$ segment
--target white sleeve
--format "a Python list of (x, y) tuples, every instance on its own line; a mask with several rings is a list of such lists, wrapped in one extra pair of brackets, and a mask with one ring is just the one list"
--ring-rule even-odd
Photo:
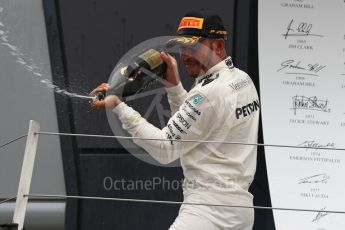
[(118, 115), (124, 129), (128, 131), (133, 137), (160, 139), (163, 141), (155, 140), (150, 140), (134, 139), (134, 143), (135, 143), (144, 149), (154, 158), (162, 164), (167, 164), (177, 159), (181, 156), (187, 153), (193, 148), (200, 144), (199, 142), (191, 142), (169, 141), (170, 140), (206, 140), (216, 127), (216, 122), (218, 121), (215, 109), (204, 95), (200, 93), (195, 93), (187, 98), (176, 113), (169, 119), (167, 126), (162, 129), (159, 129), (148, 122), (137, 112), (124, 103), (122, 103), (115, 107), (113, 111)]
[(179, 82), (179, 84), (175, 86), (171, 87), (166, 87), (166, 88), (168, 99), (172, 113), (172, 115), (176, 113), (176, 112), (187, 97), (187, 92), (183, 87), (181, 82)]

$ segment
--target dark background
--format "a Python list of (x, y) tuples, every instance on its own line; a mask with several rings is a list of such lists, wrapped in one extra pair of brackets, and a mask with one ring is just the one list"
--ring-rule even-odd
[[(180, 19), (188, 10), (201, 8), (212, 9), (221, 15), (230, 34), (227, 44), (228, 54), (232, 56), (235, 65), (250, 74), (259, 91), (257, 32), (257, 0), (244, 0), (210, 1), (203, 0), (163, 2), (152, 1), (74, 0), (45, 0), (44, 5), (49, 45), (54, 83), (73, 92), (85, 95), (96, 86), (103, 82), (107, 82), (110, 74), (119, 59), (130, 49), (137, 44), (153, 37), (174, 34)], [(65, 178), (68, 195), (98, 196), (182, 201), (182, 191), (160, 187), (149, 191), (145, 190), (121, 191), (104, 189), (104, 178), (134, 180), (152, 180), (155, 176), (170, 181), (179, 180), (183, 177), (181, 169), (155, 166), (139, 160), (128, 152), (114, 139), (77, 137), (79, 138), (61, 137)], [(66, 229), (168, 229), (178, 214), (179, 205), (99, 201), (67, 200)], [(104, 111), (92, 110), (85, 100), (68, 98), (55, 94), (60, 132), (113, 135)], [(264, 150), (258, 147), (258, 167), (254, 182), (250, 189), (254, 196), (254, 204), (260, 206), (271, 206), (267, 178)], [(254, 229), (274, 229), (272, 211), (256, 209)], [(135, 108), (143, 112), (150, 104), (150, 97)], [(189, 78), (182, 78), (187, 89), (193, 83)], [(154, 123), (157, 119), (154, 113), (149, 120)], [(263, 142), (261, 126), (258, 141)], [(166, 99), (163, 97), (163, 106), (168, 108)]]

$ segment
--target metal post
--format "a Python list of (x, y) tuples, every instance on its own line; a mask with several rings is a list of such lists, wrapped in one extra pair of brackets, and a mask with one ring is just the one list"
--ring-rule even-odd
[(34, 134), (39, 132), (40, 126), (36, 121), (30, 120), (30, 123), (27, 138), (23, 161), (21, 173), (18, 190), (14, 215), (13, 219), (13, 223), (18, 225), (18, 230), (22, 230), (23, 228), (27, 205), (28, 201), (28, 196), (24, 197), (24, 194), (29, 194), (32, 176), (37, 147), (38, 139), (38, 134)]

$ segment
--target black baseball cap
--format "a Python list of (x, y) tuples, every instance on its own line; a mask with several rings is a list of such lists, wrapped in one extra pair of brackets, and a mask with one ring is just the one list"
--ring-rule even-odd
[(181, 20), (178, 27), (177, 32), (177, 38), (171, 39), (168, 41), (167, 46), (173, 46), (177, 44), (184, 45), (193, 45), (197, 43), (201, 38), (209, 38), (222, 39), (227, 40), (227, 36), (228, 34), (226, 30), (222, 20), (220, 16), (213, 11), (204, 9), (201, 9), (197, 11), (191, 11), (187, 12)]

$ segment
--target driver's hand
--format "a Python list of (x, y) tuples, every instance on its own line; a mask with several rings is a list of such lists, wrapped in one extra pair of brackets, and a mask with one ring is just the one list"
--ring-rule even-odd
[(167, 64), (167, 70), (165, 76), (165, 78), (161, 81), (164, 85), (166, 87), (170, 87), (178, 85), (180, 81), (180, 77), (179, 75), (177, 62), (175, 58), (169, 54), (164, 52), (161, 52), (160, 55), (161, 59)]
[[(109, 108), (111, 109), (115, 107), (122, 102), (116, 95), (108, 95), (108, 96), (103, 99), (105, 100), (98, 100), (95, 98), (92, 100), (91, 105), (94, 108), (100, 109), (101, 108)], [(93, 90), (91, 91), (90, 96), (96, 96), (97, 93), (106, 93), (110, 87), (111, 86), (107, 83), (103, 83), (97, 87)]]

